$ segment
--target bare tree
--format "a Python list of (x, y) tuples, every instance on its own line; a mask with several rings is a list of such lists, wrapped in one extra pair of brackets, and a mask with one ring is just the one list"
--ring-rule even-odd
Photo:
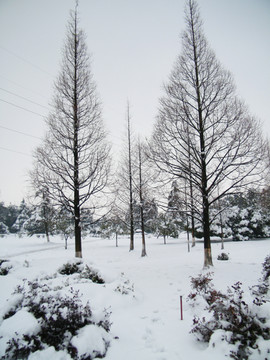
[(43, 143), (35, 152), (35, 168), (32, 174), (33, 182), (39, 184), (39, 188), (43, 186), (48, 188), (49, 196), (57, 203), (72, 213), (74, 221), (75, 245), (75, 257), (82, 257), (81, 234), (81, 210), (83, 206), (90, 206), (94, 212), (98, 205), (94, 201), (95, 195), (103, 191), (107, 183), (109, 168), (109, 154), (110, 148), (106, 140), (106, 134), (101, 117), (101, 109), (99, 100), (96, 93), (96, 87), (91, 75), (84, 32), (78, 27), (78, 13), (76, 4), (75, 11), (71, 11), (70, 18), (68, 23), (66, 40), (64, 45), (61, 71), (55, 83), (55, 92), (52, 105), (53, 109), (47, 120), (48, 131)]
[(246, 107), (236, 96), (232, 77), (229, 72), (225, 71), (210, 48), (204, 35), (197, 3), (193, 0), (188, 0), (185, 11), (186, 29), (182, 37), (182, 54), (178, 57), (168, 83), (165, 87), (165, 94), (160, 103), (159, 115), (155, 126), (151, 143), (151, 156), (160, 169), (180, 179), (187, 179), (192, 186), (193, 194), (193, 207), (200, 210), (204, 236), (204, 267), (212, 266), (210, 234), (211, 220), (209, 214), (210, 207), (222, 197), (252, 183), (259, 181), (261, 177), (261, 160), (265, 152), (265, 145), (260, 130), (260, 124), (253, 118), (249, 114)]

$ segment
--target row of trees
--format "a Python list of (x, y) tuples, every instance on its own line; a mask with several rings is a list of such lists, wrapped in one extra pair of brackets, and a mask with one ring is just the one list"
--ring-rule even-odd
[[(197, 3), (193, 0), (188, 0), (185, 9), (186, 28), (182, 36), (182, 52), (176, 61), (161, 98), (158, 116), (151, 138), (144, 144), (140, 141), (136, 141), (136, 146), (132, 143), (129, 106), (127, 112), (127, 144), (125, 154), (118, 168), (116, 181), (109, 183), (111, 162), (110, 151), (102, 120), (100, 104), (90, 70), (84, 32), (78, 27), (78, 5), (71, 13), (64, 50), (61, 71), (55, 83), (55, 94), (53, 100), (53, 110), (47, 119), (48, 131), (43, 143), (36, 151), (32, 182), (36, 192), (42, 199), (43, 193), (56, 206), (69, 213), (74, 226), (75, 246), (75, 256), (82, 257), (81, 237), (82, 223), (82, 213), (86, 208), (94, 218), (105, 217), (108, 210), (112, 219), (124, 221), (130, 232), (130, 251), (134, 248), (134, 228), (135, 201), (139, 206), (143, 248), (142, 255), (146, 254), (144, 233), (145, 229), (146, 205), (152, 197), (155, 189), (159, 189), (158, 205), (164, 207), (160, 215), (167, 223), (166, 196), (161, 196), (160, 189), (166, 194), (167, 184), (176, 181), (181, 200), (184, 205), (180, 210), (185, 213), (185, 227), (192, 229), (193, 244), (199, 227), (204, 240), (204, 267), (212, 266), (211, 245), (210, 237), (213, 225), (218, 217), (222, 223), (222, 215), (231, 196), (242, 193), (253, 184), (259, 187), (264, 179), (263, 171), (266, 167), (267, 147), (262, 135), (258, 121), (250, 115), (244, 103), (237, 98), (231, 74), (223, 68), (210, 48), (205, 37)], [(127, 212), (128, 205), (128, 219), (122, 214)], [(169, 219), (170, 227), (174, 222)], [(171, 208), (176, 208), (171, 201)]]
[[(48, 243), (50, 240), (50, 235), (61, 234), (67, 241), (67, 238), (73, 236), (73, 222), (69, 212), (68, 212), (63, 208), (53, 206), (48, 198), (43, 198), (43, 201), (35, 204), (29, 204), (22, 200), (21, 204), (18, 206), (13, 205), (5, 206), (4, 203), (0, 203), (0, 234), (2, 235), (12, 233), (10, 234), (26, 235), (31, 236), (35, 234), (46, 236)], [(91, 214), (86, 209), (82, 213), (82, 228), (84, 233), (90, 233), (94, 234), (96, 230), (96, 225)]]
[[(210, 230), (211, 236), (222, 238), (230, 238), (235, 241), (240, 241), (266, 237), (270, 237), (270, 187), (260, 192), (250, 188), (247, 192), (226, 196), (220, 203), (219, 207), (214, 209), (211, 213), (212, 220)], [(48, 242), (50, 235), (61, 234), (65, 240), (73, 236), (72, 218), (69, 213), (60, 208), (53, 207), (48, 200), (39, 205), (29, 205), (23, 200), (19, 206), (10, 205), (6, 207), (3, 203), (0, 203), (0, 234), (6, 234), (11, 233), (31, 236), (35, 234), (46, 235)], [(143, 205), (144, 227), (145, 233), (163, 237), (165, 244), (167, 237), (177, 238), (181, 232), (194, 233), (193, 247), (195, 244), (195, 238), (203, 238), (203, 231), (201, 222), (196, 220), (191, 221), (191, 214), (186, 212), (185, 200), (179, 190), (178, 184), (174, 180), (168, 195), (166, 211), (158, 211), (158, 205), (155, 200), (145, 201)], [(84, 210), (82, 214), (82, 233), (107, 237), (115, 237), (117, 242), (117, 236), (130, 234), (130, 210), (128, 204), (125, 210), (118, 213), (111, 212), (97, 222), (93, 218), (92, 214)], [(134, 233), (141, 232), (141, 205), (134, 200), (133, 205), (133, 219)]]

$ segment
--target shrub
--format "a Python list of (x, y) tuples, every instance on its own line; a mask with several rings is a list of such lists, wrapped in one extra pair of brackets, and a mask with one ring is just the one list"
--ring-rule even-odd
[(106, 282), (103, 279), (96, 270), (91, 269), (87, 264), (84, 269), (81, 273), (81, 277), (83, 278), (90, 279), (92, 282), (100, 284), (104, 284)]
[[(244, 300), (244, 293), (242, 289), (242, 284), (238, 282), (230, 287), (225, 294), (215, 290), (209, 273), (205, 275), (200, 275), (196, 278), (192, 278), (191, 283), (194, 290), (189, 296), (189, 300), (195, 301), (199, 295), (205, 302), (205, 308), (208, 312), (208, 315), (201, 317), (195, 316), (193, 320), (193, 327), (190, 333), (194, 333), (199, 341), (209, 342), (213, 334), (218, 331), (223, 330), (222, 340), (226, 340), (230, 344), (235, 345), (237, 351), (231, 351), (230, 357), (238, 360), (247, 359), (255, 351), (261, 352), (258, 348), (258, 340), (262, 339), (265, 340), (270, 340), (270, 334), (269, 329), (266, 323), (266, 318), (259, 316), (253, 306), (249, 306)], [(265, 302), (255, 301), (259, 298), (255, 298), (253, 304), (259, 306)]]
[(270, 255), (268, 255), (265, 259), (262, 265), (263, 267), (262, 274), (263, 272), (263, 280), (265, 281), (269, 279), (270, 273)]
[(79, 273), (82, 278), (88, 279), (95, 283), (102, 284), (106, 283), (102, 277), (101, 277), (97, 271), (91, 268), (87, 265), (84, 266), (82, 261), (80, 260), (73, 263), (69, 262), (63, 265), (58, 271), (61, 275), (71, 275), (75, 273)]
[(71, 275), (75, 273), (80, 273), (82, 270), (82, 260), (81, 262), (80, 260), (73, 263), (69, 262), (63, 265), (58, 271), (61, 275)]
[(225, 253), (220, 253), (222, 254), (218, 255), (217, 260), (221, 260), (226, 261), (224, 260), (229, 260), (229, 255)]
[(222, 293), (215, 290), (212, 283), (212, 277), (213, 273), (208, 272), (210, 273), (204, 274), (206, 275), (199, 274), (197, 278), (191, 277), (191, 286), (195, 291), (191, 292), (188, 296), (189, 301), (192, 301), (193, 304), (195, 304), (199, 296), (203, 297), (203, 298), (209, 306), (210, 305), (214, 303), (218, 298), (222, 298), (224, 296)]
[(6, 276), (12, 268), (12, 267), (8, 262), (8, 260), (6, 260), (0, 259), (0, 276)]
[(260, 306), (264, 304), (269, 301), (268, 293), (269, 291), (269, 286), (270, 266), (270, 256), (267, 256), (264, 261), (262, 265), (263, 268), (262, 271), (263, 276), (262, 279), (259, 279), (259, 284), (251, 287), (251, 292), (253, 296), (255, 296), (253, 303)]
[[(121, 273), (121, 280), (122, 280), (120, 284), (118, 284), (114, 291), (117, 292), (118, 292), (123, 295), (129, 295), (130, 293), (134, 293), (134, 284), (131, 283), (129, 279), (126, 278), (124, 273)], [(135, 297), (134, 294), (133, 297)]]
[[(4, 359), (27, 359), (30, 353), (45, 349), (52, 346), (57, 351), (66, 351), (73, 359), (84, 360), (89, 360), (93, 359), (93, 354), (99, 358), (104, 358), (109, 344), (109, 337), (104, 335), (110, 331), (111, 324), (109, 321), (110, 313), (104, 309), (104, 317), (98, 321), (93, 321), (92, 311), (89, 302), (85, 305), (83, 305), (79, 291), (72, 290), (72, 288), (63, 292), (52, 288), (49, 282), (41, 283), (39, 279), (31, 282), (25, 280), (24, 283), (15, 290), (14, 295), (20, 294), (17, 303), (5, 314), (4, 319), (9, 319), (20, 310), (24, 310), (33, 315), (39, 325), (37, 330), (31, 333), (27, 333), (21, 334), (15, 333), (15, 336), (8, 341)], [(96, 333), (100, 340), (98, 343), (103, 345), (99, 348), (93, 349), (88, 353), (82, 355), (79, 350), (75, 345), (76, 341), (81, 332), (86, 332), (90, 325), (92, 326), (91, 331)]]

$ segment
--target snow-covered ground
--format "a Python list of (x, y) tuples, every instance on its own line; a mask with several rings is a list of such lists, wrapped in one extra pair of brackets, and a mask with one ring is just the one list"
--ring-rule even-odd
[[(111, 342), (105, 360), (185, 360), (189, 359), (212, 360), (229, 359), (226, 355), (226, 344), (213, 347), (197, 342), (194, 336), (190, 333), (194, 311), (185, 300), (191, 290), (189, 278), (203, 272), (203, 243), (199, 241), (189, 254), (185, 237), (178, 239), (169, 239), (165, 245), (162, 238), (147, 237), (147, 257), (141, 258), (141, 237), (137, 234), (134, 252), (129, 252), (129, 242), (127, 237), (121, 237), (117, 248), (114, 239), (87, 238), (83, 241), (83, 261), (99, 271), (105, 281), (104, 285), (79, 282), (73, 277), (71, 281), (72, 287), (83, 292), (83, 301), (89, 300), (92, 309), (97, 314), (108, 308), (111, 313)], [(67, 260), (74, 260), (74, 244), (69, 242), (68, 249), (64, 251), (64, 242), (59, 238), (52, 238), (50, 243), (46, 243), (45, 238), (30, 237), (20, 237), (10, 235), (0, 239), (0, 259), (8, 259), (13, 267), (7, 276), (0, 276), (0, 316), (5, 312), (15, 287), (25, 278), (31, 280), (54, 274)], [(242, 281), (244, 290), (257, 283), (261, 275), (262, 263), (270, 251), (270, 239), (245, 242), (226, 242), (224, 252), (229, 253), (229, 261), (218, 261), (217, 257), (222, 251), (218, 242), (212, 244), (214, 267), (209, 270), (213, 272), (213, 282), (218, 290), (223, 290), (238, 281)], [(21, 312), (14, 322), (1, 319), (0, 336), (6, 331), (22, 331), (27, 320)], [(58, 354), (51, 348), (46, 352), (30, 359), (71, 359), (63, 352)], [(87, 348), (87, 342), (91, 340), (82, 332), (75, 340)], [(0, 342), (0, 358), (5, 350), (4, 336)], [(180, 319), (180, 296), (183, 296), (183, 320)]]

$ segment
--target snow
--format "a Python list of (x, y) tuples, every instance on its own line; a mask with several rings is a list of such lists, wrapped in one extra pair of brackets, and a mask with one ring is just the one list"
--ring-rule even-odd
[[(81, 291), (83, 304), (89, 301), (95, 322), (103, 318), (105, 309), (110, 312), (111, 332), (107, 333), (100, 327), (89, 325), (83, 328), (73, 337), (72, 342), (80, 354), (93, 350), (104, 351), (104, 341), (111, 341), (105, 360), (177, 360), (196, 359), (205, 360), (228, 359), (228, 345), (222, 338), (222, 334), (217, 334), (211, 340), (210, 345), (199, 343), (190, 331), (195, 310), (185, 300), (191, 291), (190, 278), (204, 272), (203, 268), (203, 241), (198, 241), (189, 254), (185, 235), (177, 239), (168, 239), (166, 246), (161, 238), (147, 236), (146, 242), (147, 257), (141, 257), (141, 239), (138, 233), (135, 240), (135, 250), (130, 252), (128, 237), (118, 237), (118, 247), (115, 246), (115, 239), (86, 238), (82, 243), (83, 262), (97, 270), (105, 281), (105, 284), (90, 283), (76, 274), (69, 276), (59, 275), (50, 280), (52, 286), (63, 292), (72, 289)], [(38, 324), (34, 317), (24, 308), (8, 319), (3, 320), (2, 316), (17, 300), (12, 294), (16, 286), (22, 283), (23, 279), (32, 280), (38, 278), (43, 279), (56, 273), (63, 264), (74, 260), (74, 243), (70, 242), (66, 251), (61, 237), (53, 237), (51, 243), (47, 243), (44, 237), (17, 237), (12, 234), (0, 239), (0, 259), (7, 259), (12, 268), (7, 276), (0, 276), (0, 335), (5, 336), (11, 332), (37, 332)], [(248, 291), (249, 287), (256, 284), (261, 276), (262, 263), (269, 252), (270, 239), (242, 242), (225, 242), (225, 249), (221, 251), (221, 244), (217, 241), (212, 243), (212, 252), (214, 267), (209, 269), (213, 274), (213, 283), (218, 290), (225, 291), (227, 287), (238, 281), (243, 282), (243, 290)], [(54, 348), (50, 347), (29, 356), (30, 360), (42, 359), (66, 360), (71, 358), (64, 350), (56, 352)], [(217, 256), (222, 252), (229, 253), (229, 261), (218, 261)], [(0, 357), (6, 346), (5, 337), (0, 340)], [(269, 344), (261, 340), (262, 353), (266, 354)], [(180, 319), (180, 296), (183, 296), (183, 320)], [(195, 311), (201, 312), (199, 306)], [(258, 355), (254, 359), (262, 359)]]
[(58, 351), (57, 353), (53, 347), (50, 347), (44, 350), (38, 351), (37, 351), (32, 354), (28, 357), (28, 360), (72, 360), (72, 359), (66, 352), (62, 351)]
[(40, 328), (40, 326), (36, 318), (31, 314), (24, 309), (17, 311), (17, 313), (9, 318), (4, 320), (1, 325), (0, 330), (0, 356), (3, 356), (5, 352), (7, 341), (12, 338), (16, 337), (16, 335), (21, 334), (29, 335), (30, 334), (37, 334)]
[(105, 345), (103, 340), (105, 340), (107, 343), (110, 339), (106, 331), (102, 328), (98, 328), (93, 325), (88, 325), (83, 328), (79, 330), (77, 336), (73, 337), (72, 341), (72, 345), (76, 347), (78, 351), (78, 355), (81, 356), (85, 354), (89, 354), (93, 357), (97, 352), (103, 355), (107, 352), (106, 351)]
[(9, 336), (13, 337), (15, 336), (15, 332), (18, 334), (26, 334), (26, 335), (39, 333), (40, 326), (36, 318), (30, 313), (26, 310), (22, 309), (9, 318), (4, 320), (1, 325), (0, 330), (0, 336)]

